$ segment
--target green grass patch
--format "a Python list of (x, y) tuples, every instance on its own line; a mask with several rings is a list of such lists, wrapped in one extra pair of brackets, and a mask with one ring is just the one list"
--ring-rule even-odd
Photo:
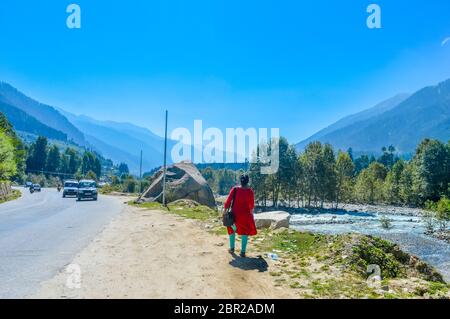
[(299, 255), (309, 255), (322, 248), (325, 242), (325, 236), (310, 233), (296, 232), (298, 231), (291, 232), (287, 230), (281, 232), (275, 233), (271, 236), (263, 236), (264, 240), (256, 245), (263, 251), (280, 251), (294, 254)]
[(129, 205), (141, 208), (157, 210), (168, 210), (163, 205), (157, 202), (151, 202), (137, 203), (134, 201), (129, 201), (128, 204)]
[(191, 206), (180, 204), (168, 204), (169, 212), (188, 218), (193, 219), (205, 221), (208, 220), (216, 220), (219, 218), (219, 214), (217, 211), (210, 208), (206, 206), (198, 205), (200, 206)]
[(431, 296), (447, 295), (449, 291), (449, 285), (443, 283), (435, 282), (430, 282), (428, 288), (423, 294), (427, 293)]
[(315, 280), (310, 283), (308, 288), (312, 290), (315, 297), (324, 298), (338, 298), (342, 297), (349, 298), (371, 298), (373, 299), (381, 297), (377, 293), (364, 282), (362, 280), (361, 282), (353, 280), (349, 278), (343, 278), (341, 279)]
[(109, 194), (113, 192), (120, 192), (121, 190), (120, 185), (105, 185), (102, 187), (98, 189), (99, 193), (105, 195)]
[(226, 228), (221, 225), (217, 225), (215, 226), (208, 231), (211, 233), (220, 236), (228, 236), (227, 228)]
[(303, 260), (301, 260), (299, 264), (300, 267), (305, 267), (309, 266), (309, 263), (307, 261)]
[[(190, 202), (179, 201), (172, 203), (165, 207), (161, 204), (157, 202), (151, 202), (137, 203), (131, 200), (128, 204), (136, 207), (148, 209), (153, 210), (161, 210), (187, 218), (192, 219), (204, 221), (217, 221), (221, 215), (217, 211), (206, 206), (201, 205)], [(221, 228), (223, 230), (215, 229), (215, 231), (220, 232), (225, 232), (225, 228)]]
[(290, 284), (290, 288), (295, 289), (303, 289), (304, 287), (304, 286), (297, 282), (294, 282)]
[(328, 272), (330, 269), (330, 267), (328, 265), (324, 265), (320, 268), (321, 270), (322, 271)]
[(282, 283), (286, 282), (286, 279), (284, 278), (279, 278), (275, 279), (275, 282), (278, 283)]
[(311, 276), (311, 275), (306, 269), (302, 269), (298, 272), (299, 276), (302, 276), (306, 278), (310, 278)]
[(313, 291), (314, 295), (318, 296), (319, 297), (332, 297), (336, 298), (340, 296), (342, 293), (341, 288), (337, 281), (335, 280), (315, 280), (310, 283), (309, 288)]
[(274, 277), (278, 277), (282, 275), (282, 273), (280, 272), (269, 272), (270, 275)]
[[(113, 192), (125, 194), (128, 196), (139, 196), (139, 193), (132, 189), (128, 189), (124, 187), (125, 186), (120, 184), (118, 185), (105, 185), (99, 188), (98, 191), (100, 194), (107, 195), (113, 193)], [(137, 189), (138, 187), (134, 188)]]

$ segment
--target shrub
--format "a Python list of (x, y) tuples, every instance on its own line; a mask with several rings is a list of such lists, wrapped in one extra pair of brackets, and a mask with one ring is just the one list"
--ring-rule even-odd
[(403, 276), (405, 274), (404, 269), (401, 263), (394, 254), (396, 250), (396, 245), (376, 237), (365, 237), (360, 240), (360, 242), (352, 248), (354, 253), (353, 260), (361, 269), (360, 270), (365, 273), (368, 266), (372, 264), (380, 266), (382, 277), (385, 278), (394, 278)]
[(427, 225), (427, 231), (434, 232), (434, 224), (438, 224), (441, 231), (446, 231), (447, 227), (450, 220), (450, 199), (444, 196), (437, 202), (427, 201), (425, 204), (425, 208), (430, 212), (425, 215), (425, 221)]
[(442, 197), (439, 201), (436, 206), (436, 216), (440, 226), (440, 229), (443, 231), (447, 229), (448, 222), (450, 221), (450, 200), (446, 197)]
[(13, 141), (11, 137), (9, 137), (0, 127), (0, 180), (7, 180), (11, 177), (16, 174), (17, 170), (17, 164), (15, 159), (14, 150), (15, 150)]
[(137, 183), (135, 179), (129, 177), (123, 181), (123, 184), (122, 191), (128, 193), (135, 193), (137, 190)]
[(426, 231), (426, 233), (432, 233), (435, 231), (435, 227), (436, 223), (435, 220), (435, 216), (434, 212), (430, 211), (426, 211), (424, 214), (424, 220)]
[(380, 219), (381, 225), (384, 229), (388, 229), (392, 228), (392, 220), (387, 217), (388, 216), (383, 215)]

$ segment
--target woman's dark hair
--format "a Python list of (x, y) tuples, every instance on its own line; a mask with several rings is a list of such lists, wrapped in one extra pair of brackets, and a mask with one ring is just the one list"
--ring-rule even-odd
[(240, 180), (241, 186), (245, 187), (248, 186), (249, 182), (249, 176), (246, 174), (244, 174), (240, 176)]

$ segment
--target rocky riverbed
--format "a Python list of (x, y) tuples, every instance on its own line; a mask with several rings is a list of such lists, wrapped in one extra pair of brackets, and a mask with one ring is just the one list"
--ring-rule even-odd
[[(420, 217), (426, 212), (422, 208), (403, 207), (384, 205), (354, 204), (340, 204), (337, 210), (329, 203), (324, 203), (323, 208), (307, 208), (299, 207), (301, 208), (279, 206), (278, 209), (286, 211), (292, 214), (301, 213), (320, 213), (333, 212), (351, 214), (384, 214), (405, 216)], [(266, 209), (260, 206), (258, 206), (256, 210), (259, 211), (272, 210), (269, 203)]]

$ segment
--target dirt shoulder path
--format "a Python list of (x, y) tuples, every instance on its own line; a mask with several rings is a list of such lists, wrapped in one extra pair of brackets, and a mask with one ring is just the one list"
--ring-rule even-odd
[(257, 257), (249, 243), (248, 259), (228, 255), (227, 250), (227, 237), (208, 233), (202, 223), (164, 212), (127, 206), (121, 214), (107, 226), (103, 232), (71, 262), (81, 267), (81, 288), (69, 289), (66, 284), (69, 274), (64, 269), (50, 281), (43, 283), (41, 290), (32, 298), (247, 298), (251, 299), (270, 298), (294, 298), (293, 292), (274, 285), (274, 280), (269, 274), (272, 262)]

